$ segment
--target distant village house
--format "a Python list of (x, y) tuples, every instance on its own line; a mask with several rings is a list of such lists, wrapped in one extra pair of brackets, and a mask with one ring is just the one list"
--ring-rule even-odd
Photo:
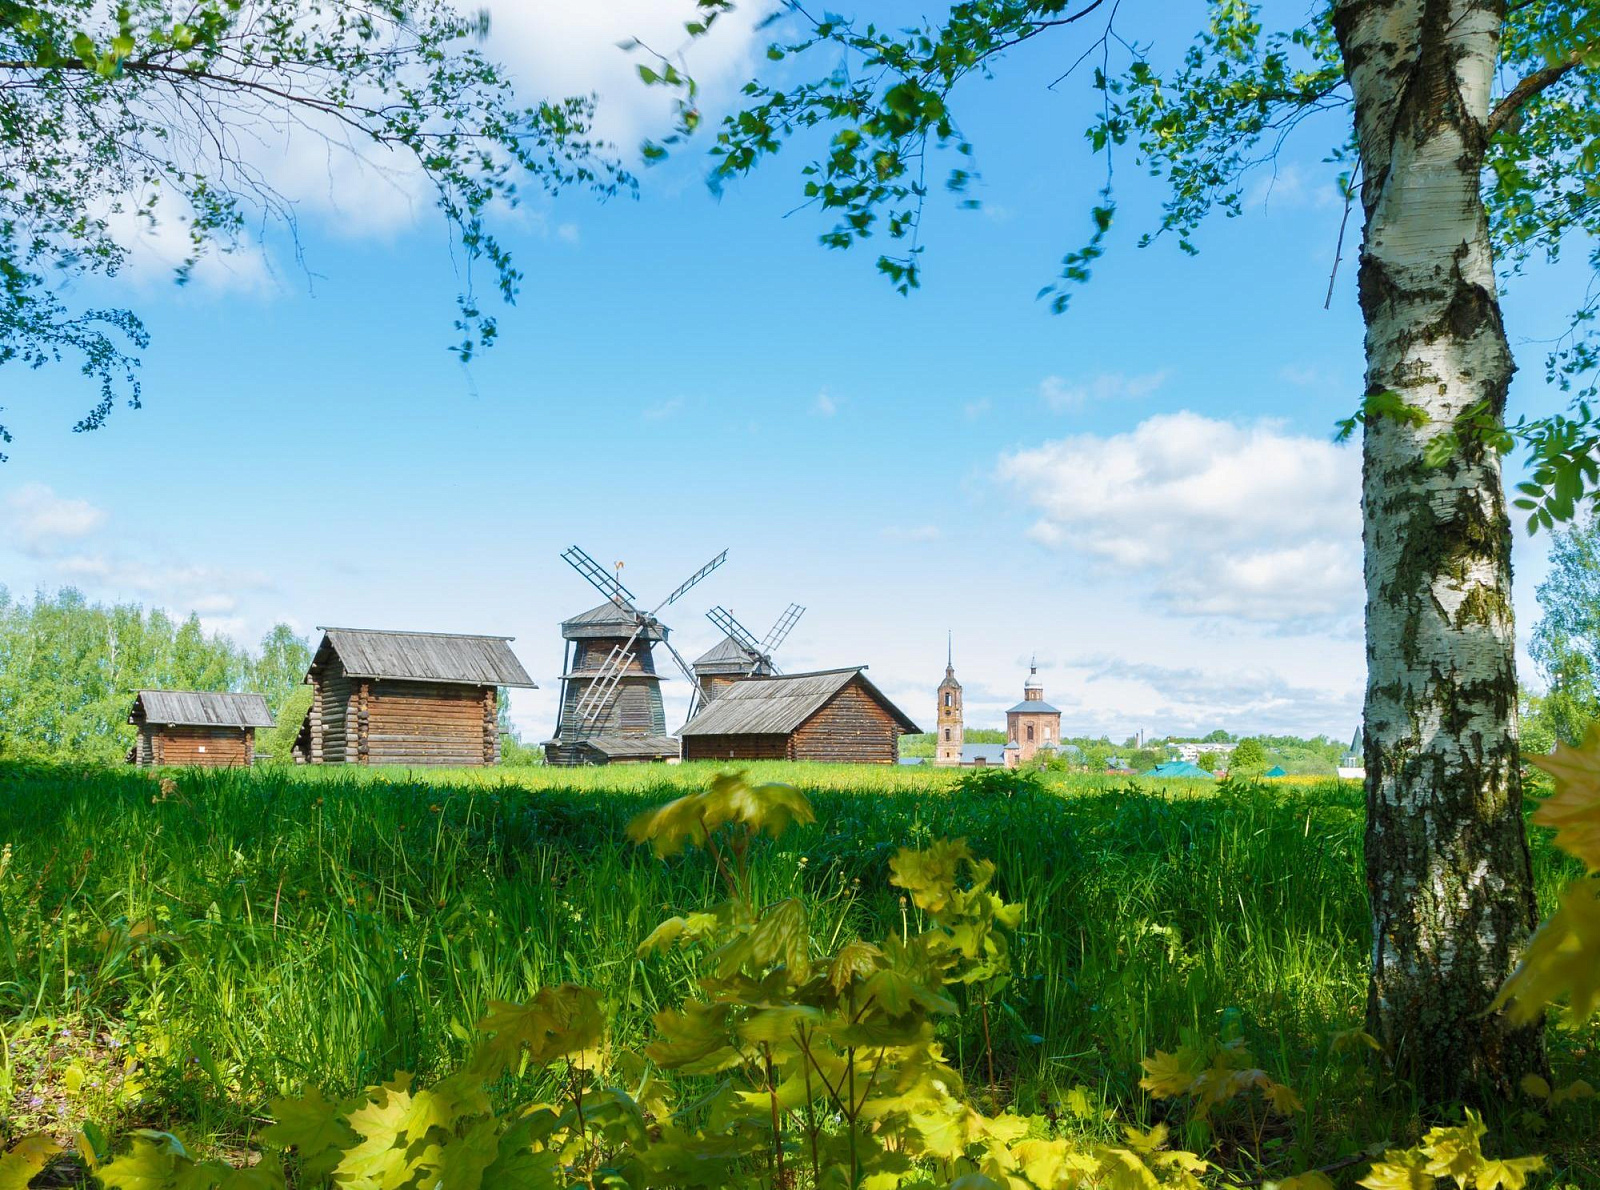
[(140, 690), (127, 720), (138, 729), (137, 740), (128, 759), (141, 766), (247, 767), (253, 763), (255, 733), (258, 728), (271, 728), (275, 722), (262, 695), (251, 693)]

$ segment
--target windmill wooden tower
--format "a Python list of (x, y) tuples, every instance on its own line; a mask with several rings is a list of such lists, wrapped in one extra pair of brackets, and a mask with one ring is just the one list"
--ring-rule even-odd
[(696, 682), (694, 672), (670, 644), (668, 629), (657, 616), (725, 562), (726, 549), (693, 574), (650, 611), (641, 610), (635, 596), (619, 580), (580, 548), (573, 546), (560, 555), (606, 598), (601, 604), (562, 623), (562, 634), (567, 643), (557, 724), (552, 738), (544, 744), (547, 764), (565, 765), (652, 761), (679, 755), (678, 742), (667, 733), (659, 675), (655, 666), (653, 646), (663, 644), (686, 679)]
[(729, 611), (719, 606), (708, 611), (707, 618), (726, 634), (721, 641), (694, 661), (693, 667), (696, 683), (690, 717), (703, 705), (713, 699), (719, 689), (740, 678), (754, 676), (773, 676), (781, 673), (772, 661), (772, 655), (790, 633), (806, 609), (792, 602), (774, 624), (765, 637), (758, 641)]

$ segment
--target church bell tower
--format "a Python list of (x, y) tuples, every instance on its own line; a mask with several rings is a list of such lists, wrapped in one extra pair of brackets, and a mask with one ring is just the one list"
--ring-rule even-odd
[(938, 702), (936, 721), (936, 749), (935, 764), (943, 766), (957, 766), (961, 764), (964, 733), (961, 684), (955, 679), (950, 642), (947, 638), (947, 661), (946, 674), (937, 691)]

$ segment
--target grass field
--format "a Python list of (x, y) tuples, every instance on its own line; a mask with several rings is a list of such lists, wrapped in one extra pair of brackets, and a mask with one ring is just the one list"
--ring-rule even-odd
[[(168, 783), (134, 771), (0, 766), (0, 1015), (6, 1032), (0, 1083), (10, 1134), (90, 1120), (109, 1130), (149, 1124), (222, 1146), (245, 1144), (268, 1096), (312, 1082), (344, 1091), (402, 1069), (435, 1076), (459, 1061), (485, 1005), (567, 979), (602, 989), (634, 1041), (657, 1006), (680, 998), (693, 975), (682, 958), (635, 958), (635, 945), (664, 916), (715, 900), (714, 872), (699, 853), (665, 863), (626, 841), (623, 827), (637, 812), (707, 782), (712, 766), (434, 773), (290, 769), (174, 774)], [(1236, 786), (1073, 776), (1016, 796), (964, 792), (952, 771), (751, 764), (752, 776), (797, 783), (813, 798), (818, 821), (763, 847), (755, 867), (764, 896), (801, 894), (813, 908), (813, 933), (836, 938), (917, 928), (885, 876), (896, 848), (959, 836), (998, 864), (998, 891), (1028, 910), (996, 1043), (1006, 1100), (1082, 1128), (1108, 1127), (1102, 1106), (1134, 1120), (1153, 1110), (1138, 1086), (1139, 1060), (1192, 1034), (1243, 1032), (1272, 1075), (1296, 1088), (1309, 1109), (1282, 1143), (1327, 1159), (1332, 1135), (1365, 1142), (1414, 1130), (1402, 1093), (1379, 1101), (1369, 1063), (1331, 1048), (1332, 1035), (1361, 1024), (1369, 930), (1360, 862), (1361, 789), (1335, 780)], [(1595, 1116), (1579, 1104), (1571, 1142), (1544, 1136), (1577, 1184), (1600, 1184), (1589, 1143)], [(1536, 839), (1540, 893), (1547, 901), (1577, 870)], [(1558, 1042), (1558, 1074), (1581, 1073), (1588, 1037)], [(977, 1051), (971, 1021), (952, 1027), (948, 1048), (964, 1059)]]

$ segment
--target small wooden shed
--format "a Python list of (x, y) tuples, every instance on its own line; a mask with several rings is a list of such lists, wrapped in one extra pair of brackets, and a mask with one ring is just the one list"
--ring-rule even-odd
[(771, 759), (849, 763), (897, 764), (900, 735), (921, 730), (865, 677), (862, 667), (777, 676), (755, 676), (734, 680), (717, 691), (712, 702), (681, 729), (682, 756), (684, 760)]
[(263, 695), (251, 693), (140, 690), (127, 721), (138, 728), (138, 737), (129, 759), (141, 766), (181, 765), (221, 767), (246, 767), (253, 762), (255, 730), (275, 725)]
[(498, 687), (536, 688), (509, 646), (510, 637), (331, 628), (322, 628), (324, 635), (305, 678), (313, 687), (313, 702), (302, 732), (304, 759), (313, 764), (480, 766), (499, 763)]

